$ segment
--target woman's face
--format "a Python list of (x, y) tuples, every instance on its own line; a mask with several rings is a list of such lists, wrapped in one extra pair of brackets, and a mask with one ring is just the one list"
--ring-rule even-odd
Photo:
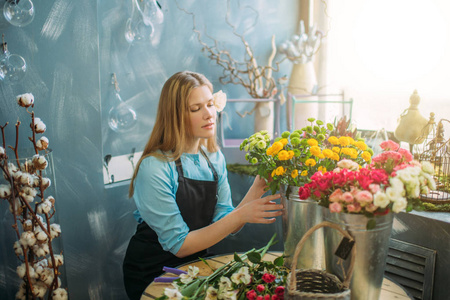
[(206, 139), (214, 136), (215, 131), (216, 115), (216, 109), (214, 105), (212, 93), (206, 85), (204, 85), (193, 89), (190, 94), (188, 101), (189, 116), (191, 125), (191, 131), (196, 145), (199, 141), (202, 138)]

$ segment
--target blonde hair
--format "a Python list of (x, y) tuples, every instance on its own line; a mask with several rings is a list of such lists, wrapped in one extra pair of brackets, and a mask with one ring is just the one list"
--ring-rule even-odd
[[(189, 114), (189, 109), (188, 101), (191, 91), (196, 87), (207, 86), (213, 93), (213, 87), (210, 81), (203, 75), (198, 73), (187, 71), (183, 71), (174, 74), (166, 81), (162, 89), (159, 101), (156, 119), (152, 132), (134, 171), (129, 188), (129, 197), (131, 198), (134, 193), (134, 182), (142, 160), (149, 156), (153, 156), (166, 161), (174, 161), (180, 158), (183, 152), (183, 146), (189, 144), (192, 137)], [(215, 135), (212, 137), (201, 141), (199, 147), (204, 145), (209, 152), (215, 152), (219, 149)]]

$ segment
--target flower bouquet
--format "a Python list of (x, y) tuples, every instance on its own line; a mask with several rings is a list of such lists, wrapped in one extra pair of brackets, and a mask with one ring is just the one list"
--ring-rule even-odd
[(298, 130), (283, 132), (282, 136), (277, 138), (270, 144), (271, 138), (266, 131), (263, 130), (252, 135), (241, 143), (240, 149), (247, 152), (245, 157), (247, 161), (257, 166), (257, 174), (266, 179), (269, 187), (273, 194), (279, 190), (280, 185), (295, 186), (301, 186), (311, 181), (311, 176), (317, 172), (324, 173), (335, 168), (338, 162), (344, 159), (350, 160), (356, 163), (357, 168), (370, 162), (373, 153), (362, 140), (356, 140), (347, 136), (336, 137), (329, 134), (335, 129), (331, 123), (325, 124), (320, 120), (309, 118), (308, 121), (310, 125)]
[(284, 288), (288, 271), (283, 265), (283, 257), (279, 257), (273, 262), (266, 261), (262, 260), (269, 247), (272, 245), (275, 237), (275, 234), (266, 246), (258, 250), (253, 249), (247, 252), (242, 255), (234, 254), (234, 259), (216, 270), (210, 267), (206, 260), (201, 259), (207, 266), (211, 268), (212, 274), (208, 276), (198, 277), (199, 268), (190, 266), (187, 272), (176, 269), (165, 268), (168, 272), (180, 274), (178, 278), (159, 277), (154, 281), (167, 281), (174, 280), (171, 288), (166, 288), (163, 296), (157, 298), (158, 300), (171, 299), (204, 299), (208, 300), (219, 299), (278, 300), (284, 299)]
[(372, 162), (367, 168), (361, 168), (354, 162), (347, 160), (343, 160), (338, 163), (336, 169), (324, 173), (316, 172), (311, 178), (311, 182), (299, 188), (300, 199), (307, 199), (311, 198), (318, 201), (320, 205), (328, 208), (333, 213), (343, 213), (363, 214), (368, 217), (367, 229), (372, 229), (376, 224), (374, 216), (386, 214), (390, 212), (398, 213), (403, 210), (410, 211), (414, 209), (421, 210), (422, 206), (420, 199), (420, 194), (428, 194), (429, 189), (435, 189), (435, 182), (433, 178), (433, 168), (430, 163), (425, 161), (421, 163), (415, 160), (409, 151), (400, 147), (397, 143), (389, 140), (379, 144), (384, 152), (372, 158)]

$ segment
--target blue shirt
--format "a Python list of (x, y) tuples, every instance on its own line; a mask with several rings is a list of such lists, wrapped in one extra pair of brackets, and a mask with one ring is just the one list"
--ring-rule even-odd
[[(134, 193), (133, 197), (137, 207), (134, 216), (139, 223), (145, 222), (157, 233), (159, 242), (164, 250), (176, 254), (181, 247), (189, 231), (187, 224), (183, 220), (176, 202), (176, 194), (178, 187), (178, 173), (176, 169), (175, 162), (169, 162), (161, 160), (153, 156), (149, 156), (142, 160), (134, 184)], [(225, 159), (221, 151), (210, 153), (204, 150), (218, 175), (218, 198), (213, 218), (213, 223), (225, 216), (233, 210), (230, 187), (228, 182), (226, 164)], [(200, 153), (196, 154), (188, 154), (186, 153), (181, 156), (181, 160), (183, 168), (184, 177), (196, 180), (203, 180), (214, 181), (213, 174), (205, 158)]]

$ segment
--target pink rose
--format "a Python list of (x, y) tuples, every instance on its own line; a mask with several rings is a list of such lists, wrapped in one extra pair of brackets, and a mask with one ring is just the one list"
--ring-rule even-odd
[(353, 203), (355, 204), (350, 204), (346, 206), (346, 207), (349, 213), (350, 212), (357, 213), (361, 211), (361, 207), (359, 203), (357, 202)]
[(255, 290), (251, 290), (246, 293), (246, 298), (249, 300), (256, 300), (257, 296), (257, 294)]
[(283, 286), (278, 286), (275, 290), (275, 294), (279, 296), (284, 296), (285, 287)]
[(372, 203), (369, 204), (365, 206), (365, 210), (370, 213), (372, 213), (378, 209), (378, 206), (377, 206)]
[(380, 189), (380, 185), (378, 184), (370, 184), (369, 187), (369, 189), (372, 194), (376, 194)]
[(373, 200), (373, 195), (368, 191), (365, 190), (358, 192), (355, 197), (358, 202), (366, 204), (367, 203), (371, 203)]
[(354, 199), (352, 194), (350, 192), (346, 192), (342, 194), (342, 200), (347, 203), (349, 203), (353, 202)]
[(383, 150), (387, 151), (391, 150), (395, 151), (399, 149), (399, 144), (398, 144), (391, 140), (389, 140), (381, 143), (380, 146)]
[(335, 190), (334, 190), (332, 194), (329, 197), (329, 201), (332, 202), (339, 202), (342, 198), (342, 196), (343, 194), (341, 189), (337, 189)]
[(340, 213), (342, 210), (342, 206), (341, 204), (337, 202), (334, 202), (330, 204), (329, 207), (330, 212), (335, 213)]
[(261, 284), (258, 284), (256, 288), (258, 292), (261, 292), (265, 290), (265, 286)]
[(307, 187), (303, 187), (303, 186), (299, 188), (299, 195), (300, 199), (305, 200), (309, 198), (311, 194), (311, 192), (309, 188)]

